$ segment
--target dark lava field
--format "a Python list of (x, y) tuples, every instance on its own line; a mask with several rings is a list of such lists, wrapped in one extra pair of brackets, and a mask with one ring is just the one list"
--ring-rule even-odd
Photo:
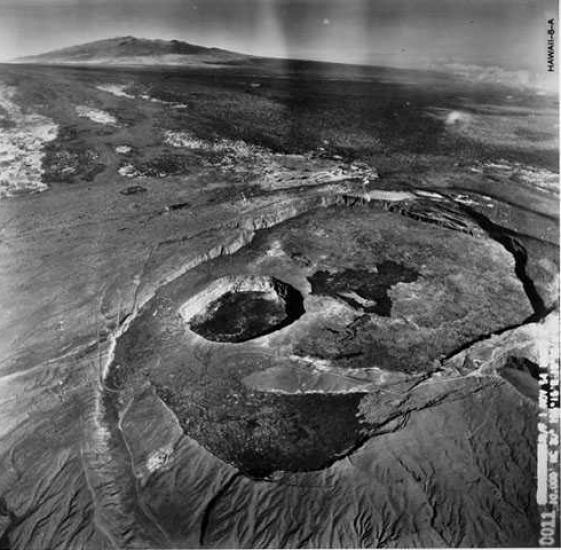
[(536, 490), (538, 373), (558, 360), (559, 215), (558, 114), (556, 97), (429, 72), (226, 56), (183, 66), (114, 66), (29, 63), (0, 65), (0, 348), (0, 548), (9, 550), (167, 548), (286, 548), (525, 547), (538, 545), (539, 525)]

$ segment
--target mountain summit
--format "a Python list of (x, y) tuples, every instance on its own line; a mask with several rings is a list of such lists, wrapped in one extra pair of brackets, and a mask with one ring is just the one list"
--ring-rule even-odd
[(37, 55), (21, 57), (14, 61), (21, 63), (58, 64), (121, 64), (125, 65), (164, 64), (177, 65), (187, 64), (228, 62), (245, 59), (250, 56), (216, 48), (209, 48), (176, 40), (146, 39), (128, 36), (100, 40), (56, 50)]

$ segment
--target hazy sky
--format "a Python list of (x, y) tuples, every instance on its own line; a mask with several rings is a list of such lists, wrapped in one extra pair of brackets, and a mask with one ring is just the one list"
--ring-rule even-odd
[(540, 67), (545, 64), (546, 19), (556, 14), (556, 0), (0, 0), (0, 58), (5, 60), (15, 57), (107, 37), (126, 35), (154, 38), (174, 38), (200, 44), (264, 55), (403, 66), (424, 66), (428, 63), (443, 61), (518, 68)]

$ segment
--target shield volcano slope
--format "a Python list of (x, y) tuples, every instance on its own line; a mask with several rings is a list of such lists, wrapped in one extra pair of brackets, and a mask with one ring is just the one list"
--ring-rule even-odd
[[(469, 95), (475, 103), (501, 103), (508, 92), (415, 73), (281, 61), (243, 67), (187, 69), (6, 65), (0, 70), (3, 137), (13, 144), (0, 171), (25, 173), (38, 184), (0, 198), (0, 287), (3, 309), (0, 319), (0, 544), (14, 549), (234, 546), (535, 546), (535, 370), (544, 365), (535, 343), (548, 337), (550, 322), (540, 320), (558, 301), (557, 191), (548, 185), (559, 155), (542, 140), (525, 152), (517, 139), (507, 147), (474, 146), (424, 113), (433, 105), (456, 109)], [(546, 126), (558, 108), (521, 93), (508, 99), (528, 113), (542, 112), (535, 123)], [(34, 139), (35, 130), (57, 125), (55, 139)], [(503, 110), (492, 115), (505, 122), (512, 115)]]

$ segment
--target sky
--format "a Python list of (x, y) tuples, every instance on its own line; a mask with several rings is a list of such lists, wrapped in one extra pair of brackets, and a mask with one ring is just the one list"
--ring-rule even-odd
[(0, 61), (98, 39), (127, 35), (149, 38), (176, 39), (207, 46), (215, 46), (258, 55), (420, 68), (436, 64), (454, 63), (498, 66), (510, 70), (543, 68), (546, 60), (547, 19), (557, 15), (557, 0), (0, 0)]

